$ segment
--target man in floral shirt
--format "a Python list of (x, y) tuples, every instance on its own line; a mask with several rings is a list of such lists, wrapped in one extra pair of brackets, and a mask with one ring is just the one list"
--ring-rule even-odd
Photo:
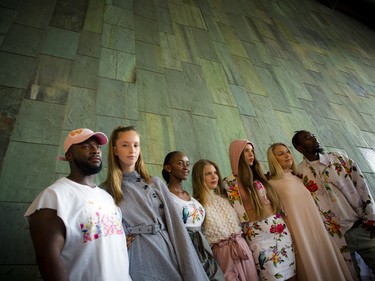
[(353, 252), (357, 252), (371, 269), (375, 274), (375, 209), (374, 202), (366, 182), (356, 162), (355, 162), (347, 156), (336, 152), (325, 153), (314, 135), (307, 131), (296, 131), (292, 139), (293, 146), (304, 156), (302, 161), (298, 167), (303, 181), (305, 185), (310, 191), (321, 214), (324, 223), (328, 231), (340, 248), (345, 258), (345, 242), (354, 262), (357, 273), (359, 276), (359, 269)]

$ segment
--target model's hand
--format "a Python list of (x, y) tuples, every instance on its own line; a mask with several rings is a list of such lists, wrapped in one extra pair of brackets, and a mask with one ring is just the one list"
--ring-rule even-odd
[(131, 245), (135, 239), (135, 235), (133, 234), (127, 234), (126, 236), (127, 248), (130, 248)]

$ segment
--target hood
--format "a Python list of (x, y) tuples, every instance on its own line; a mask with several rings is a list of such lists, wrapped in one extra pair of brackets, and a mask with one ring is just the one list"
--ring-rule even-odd
[(248, 140), (244, 139), (238, 139), (233, 141), (232, 141), (229, 147), (229, 155), (231, 166), (232, 172), (234, 176), (237, 176), (238, 172), (238, 167), (240, 156), (243, 150), (247, 144), (251, 144), (254, 150), (254, 146), (253, 143)]

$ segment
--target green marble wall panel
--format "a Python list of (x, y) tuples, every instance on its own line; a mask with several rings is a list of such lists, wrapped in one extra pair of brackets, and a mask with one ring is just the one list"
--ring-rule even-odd
[(100, 34), (83, 30), (83, 31), (80, 32), (78, 45), (77, 54), (84, 55), (91, 57), (99, 58), (100, 56), (100, 52), (101, 38)]
[(198, 56), (201, 58), (217, 62), (219, 61), (219, 60), (215, 51), (214, 53), (214, 48), (212, 43), (209, 39), (208, 32), (204, 30), (197, 28), (192, 27), (191, 30), (194, 40), (194, 41), (197, 51)]
[(207, 28), (201, 12), (198, 7), (191, 6), (184, 4), (169, 2), (169, 9), (171, 17), (171, 20), (176, 23), (188, 26), (199, 28), (205, 30), (207, 30)]
[(157, 6), (156, 9), (157, 18), (157, 22), (159, 27), (159, 31), (172, 34), (173, 33), (172, 26), (171, 18), (169, 13), (169, 9), (165, 7), (161, 7)]
[[(5, 125), (0, 127), (1, 135), (11, 136), (12, 132), (13, 132), (14, 124), (19, 114), (19, 111), (25, 94), (25, 90), (21, 89), (5, 87), (0, 86), (0, 118), (1, 122), (0, 123)], [(8, 128), (5, 124), (10, 125)]]
[(99, 60), (100, 59), (86, 56), (77, 55), (76, 59), (73, 64), (72, 71), (72, 85), (85, 88), (97, 89), (97, 78), (99, 70)]
[(159, 35), (157, 23), (155, 19), (152, 19), (144, 17), (139, 16), (135, 16), (135, 36), (136, 40), (142, 41), (148, 43), (158, 45), (159, 43)]
[[(273, 39), (265, 38), (264, 37), (265, 44), (268, 48), (270, 51), (272, 57), (275, 58), (288, 59), (288, 54), (286, 50), (281, 46), (280, 46), (279, 42)], [(274, 59), (271, 64), (275, 64)]]
[[(268, 63), (267, 65), (262, 58), (261, 53), (262, 50), (263, 52), (265, 48), (260, 49), (259, 47), (260, 46), (255, 43), (251, 42), (251, 43), (243, 41), (242, 43), (244, 47), (251, 62), (254, 66), (267, 67)], [(276, 63), (271, 63), (274, 64)]]
[(136, 63), (137, 69), (143, 69), (152, 71), (162, 73), (164, 69), (162, 68), (161, 63), (161, 50), (160, 46), (143, 42), (141, 41), (136, 41)]
[(171, 118), (173, 126), (173, 131), (174, 141), (175, 147), (170, 147), (170, 151), (177, 150), (185, 152), (187, 155), (191, 164), (195, 162), (200, 159), (199, 149), (199, 145), (197, 142), (197, 137), (195, 133), (193, 121), (191, 113), (183, 110), (171, 109)]
[(155, 1), (153, 0), (138, 0), (134, 2), (134, 14), (137, 15), (153, 19), (156, 18), (156, 10)]
[(135, 39), (134, 30), (132, 30), (118, 26), (113, 25), (109, 24), (104, 24), (103, 26), (102, 43), (102, 47), (122, 51), (133, 54), (135, 53)]
[(71, 31), (55, 28), (50, 26), (46, 31), (45, 38), (43, 42), (41, 47), (40, 52), (44, 54), (72, 60), (75, 59), (76, 54), (78, 46), (79, 37), (79, 33)]
[(176, 36), (172, 34), (161, 32), (160, 33), (160, 41), (161, 59), (160, 57), (162, 67), (178, 70), (182, 71), (181, 64), (179, 57), (178, 47), (177, 45)]
[(153, 164), (163, 164), (164, 158), (166, 154), (176, 147), (175, 142), (173, 131), (173, 127), (171, 117), (148, 113), (140, 113), (140, 126), (139, 130), (141, 137), (141, 146), (142, 152), (145, 162)]
[(368, 114), (364, 113), (359, 113), (370, 127), (371, 129), (367, 131), (372, 131), (372, 127), (374, 123), (375, 125), (375, 115)]
[[(375, 172), (375, 153), (374, 149), (364, 148), (360, 147), (359, 150), (360, 151), (370, 167), (370, 169), (366, 171), (368, 172)], [(360, 168), (362, 168), (361, 166)], [(364, 171), (365, 173), (365, 170)]]
[(267, 23), (266, 18), (252, 18), (248, 20), (251, 21), (255, 24), (254, 25), (261, 37), (270, 39), (275, 40), (274, 34), (272, 32), (270, 27), (271, 27), (269, 23)]
[(2, 215), (2, 219), (3, 223), (0, 227), (0, 231), (2, 234), (2, 243), (0, 243), (0, 250), (2, 254), (0, 258), (0, 264), (9, 264), (7, 265), (22, 264), (27, 265), (35, 263), (35, 258), (34, 251), (27, 224), (24, 218), (24, 215), (30, 203), (16, 203), (0, 202), (0, 211)]
[(238, 68), (242, 81), (244, 81), (244, 85), (247, 91), (255, 94), (262, 95), (266, 95), (266, 93), (264, 87), (254, 66), (251, 64), (250, 60), (245, 58), (234, 56), (234, 60)]
[[(129, 84), (121, 81), (112, 80), (103, 78), (100, 78), (96, 98), (96, 113), (103, 116), (109, 115), (114, 117), (136, 119), (137, 116), (129, 116), (128, 109), (133, 108), (137, 108), (137, 97), (135, 93), (130, 94), (128, 90)], [(115, 103), (116, 107), (113, 106)]]
[(374, 114), (375, 102), (375, 98), (374, 96), (360, 97), (356, 95), (353, 93), (349, 93), (348, 97), (349, 97), (350, 100), (352, 105), (361, 113)]
[(225, 74), (221, 65), (221, 64), (205, 60), (200, 60), (200, 65), (202, 66), (202, 70), (208, 89), (211, 94), (213, 102), (219, 104), (234, 106), (235, 102), (231, 94), (228, 82), (225, 78)]
[(372, 197), (375, 198), (375, 177), (373, 172), (369, 173), (363, 173), (363, 174), (367, 181), (367, 183), (369, 187), (371, 194), (372, 192)]
[(241, 118), (236, 108), (228, 106), (222, 105), (216, 105), (214, 106), (217, 117), (217, 124), (220, 131), (221, 137), (225, 146), (225, 147), (229, 148), (230, 143), (235, 139), (239, 139), (246, 138), (245, 129), (242, 122)]
[[(266, 43), (262, 42), (255, 42), (255, 48), (259, 53), (260, 58), (263, 63), (271, 65), (278, 66), (279, 65), (279, 61), (274, 57), (271, 49), (270, 48)], [(250, 51), (252, 50), (248, 50), (248, 52)]]
[(212, 15), (216, 20), (216, 22), (224, 23), (225, 24), (229, 25), (231, 24), (229, 19), (227, 16), (227, 14), (222, 2), (216, 1), (208, 1), (211, 9)]
[(289, 106), (297, 107), (301, 107), (300, 101), (298, 99), (300, 98), (306, 100), (313, 100), (313, 99), (305, 86), (299, 78), (297, 73), (291, 69), (287, 69), (283, 67), (276, 67), (272, 66), (271, 69), (274, 76), (280, 87)]
[(45, 144), (58, 144), (64, 116), (64, 112), (65, 106), (56, 104), (29, 100), (25, 99), (22, 104), (19, 115), (17, 119), (16, 126), (12, 138), (13, 141), (30, 142)]
[(6, 34), (10, 28), (17, 14), (17, 11), (13, 9), (10, 9), (6, 8), (3, 6), (4, 7), (0, 7), (0, 14), (1, 18), (0, 27), (0, 34)]
[(213, 42), (216, 52), (219, 58), (226, 77), (226, 79), (228, 83), (242, 86), (243, 82), (241, 78), (240, 72), (239, 72), (227, 45), (217, 42)]
[(72, 61), (55, 57), (41, 55), (38, 59), (38, 65), (33, 77), (32, 78), (29, 83), (29, 86), (27, 90), (27, 97), (31, 99), (62, 104), (65, 104), (67, 99), (67, 95), (71, 81), (72, 65)]
[[(291, 23), (290, 22), (285, 20), (285, 18), (273, 18), (273, 20), (278, 31), (283, 37), (291, 43), (293, 42), (297, 42), (296, 35), (296, 33), (298, 33), (294, 24), (289, 24)], [(294, 27), (295, 28), (291, 28), (291, 25)]]
[(133, 10), (134, 6), (133, 8), (134, 3), (133, 2), (135, 1), (131, 0), (114, 0), (113, 3), (116, 6), (127, 9), (132, 10)]
[(45, 0), (36, 0), (23, 2), (22, 1), (22, 5), (20, 5), (15, 22), (21, 24), (37, 28), (46, 28), (50, 20), (55, 5), (55, 1)]
[(225, 145), (221, 137), (220, 131), (216, 119), (202, 116), (193, 115), (193, 121), (194, 127), (196, 134), (196, 143), (199, 149), (199, 154), (201, 159), (207, 159), (213, 161), (218, 164), (220, 171), (223, 176), (229, 175), (231, 170), (230, 168), (229, 157), (228, 152), (229, 146)]
[(301, 62), (304, 68), (309, 70), (318, 72), (319, 71), (314, 61), (310, 56), (309, 54), (309, 50), (303, 45), (297, 43), (291, 42), (290, 43), (290, 44), (293, 50), (295, 56), (294, 57), (295, 60)]
[(7, 149), (16, 123), (16, 118), (18, 117), (20, 108), (25, 94), (25, 90), (21, 89), (4, 87), (0, 87), (0, 124), (2, 124), (0, 128), (0, 170), (1, 170)]
[(83, 26), (83, 30), (92, 32), (97, 33), (102, 33), (103, 23), (103, 19), (105, 6), (106, 6), (104, 1), (102, 0), (88, 0), (88, 6), (86, 12), (86, 14)]
[(15, 281), (34, 280), (41, 280), (41, 277), (39, 273), (38, 267), (35, 265), (0, 265), (0, 277), (1, 275), (3, 281)]
[(21, 25), (17, 24), (13, 24), (10, 28), (1, 47), (1, 50), (8, 52), (14, 53), (27, 56), (35, 57), (39, 51), (40, 44), (42, 39), (43, 30), (36, 28)]
[(49, 25), (60, 28), (79, 32), (82, 28), (88, 1), (90, 0), (57, 0)]
[(240, 86), (229, 84), (233, 96), (236, 102), (237, 108), (239, 114), (244, 115), (255, 116), (255, 111), (250, 99), (249, 95), (245, 88)]
[(137, 72), (137, 78), (138, 90), (137, 94), (138, 104), (138, 110), (144, 112), (159, 114), (164, 115), (168, 115), (169, 113), (167, 89), (165, 78), (165, 76), (161, 74), (139, 69)]
[(233, 27), (223, 24), (219, 24), (220, 29), (227, 44), (230, 50), (231, 54), (238, 56), (248, 58), (247, 53), (241, 41), (238, 37)]
[(8, 53), (0, 51), (0, 60), (1, 62), (0, 67), (0, 85), (6, 86), (26, 89), (32, 74), (35, 70), (36, 65), (36, 61), (34, 58), (30, 57), (13, 54)]
[(63, 129), (69, 131), (79, 128), (93, 128), (95, 124), (95, 108), (96, 94), (94, 90), (71, 86), (69, 90), (68, 98), (64, 116)]
[(102, 48), (101, 52), (101, 56), (99, 66), (99, 76), (101, 77), (128, 82), (135, 82), (135, 63), (136, 58), (134, 54), (131, 54), (124, 52), (103, 48)]
[(183, 62), (193, 63), (197, 63), (198, 54), (197, 49), (194, 43), (194, 39), (190, 28), (179, 24), (172, 23), (172, 27), (174, 34), (176, 37), (176, 41), (180, 59)]
[(288, 112), (289, 111), (289, 107), (286, 100), (283, 95), (282, 90), (279, 89), (280, 87), (276, 80), (275, 80), (271, 71), (267, 68), (266, 68), (255, 66), (256, 71), (259, 76), (259, 77), (263, 84), (267, 95), (272, 105), (272, 108), (276, 110), (286, 111)]
[(205, 81), (203, 78), (203, 75), (201, 67), (196, 65), (183, 63), (183, 70), (187, 93), (190, 98), (190, 104), (191, 112), (194, 114), (212, 117), (215, 117), (215, 114), (212, 103), (212, 98)]
[(338, 116), (334, 113), (331, 105), (332, 105), (327, 98), (327, 93), (322, 91), (322, 87), (305, 84), (305, 85), (307, 89), (311, 95), (317, 107), (319, 107), (324, 117), (338, 120)]
[[(0, 180), (0, 201), (13, 202), (31, 202), (40, 192), (43, 189), (53, 182), (55, 169), (55, 165), (57, 154), (57, 145), (45, 145), (12, 141), (9, 145), (5, 158)], [(22, 158), (22, 162), (18, 160)]]
[(189, 111), (191, 110), (191, 98), (187, 89), (188, 87), (185, 81), (183, 72), (173, 70), (169, 69), (165, 69), (166, 84), (167, 86), (169, 104), (170, 108), (179, 109)]
[(225, 40), (222, 34), (219, 26), (214, 17), (208, 15), (204, 15), (204, 17), (205, 23), (209, 32), (210, 39), (215, 42), (212, 43), (218, 42), (225, 43)]
[(259, 41), (257, 34), (252, 27), (254, 26), (248, 24), (248, 22), (244, 16), (239, 16), (236, 14), (228, 14), (228, 18), (229, 18), (235, 31), (235, 36), (239, 38), (236, 40), (239, 40), (247, 42)]
[(134, 16), (133, 11), (112, 5), (106, 5), (104, 11), (104, 23), (120, 27), (131, 30), (134, 30)]
[(367, 142), (367, 147), (370, 148), (375, 149), (375, 133), (370, 132), (362, 131), (362, 133)]

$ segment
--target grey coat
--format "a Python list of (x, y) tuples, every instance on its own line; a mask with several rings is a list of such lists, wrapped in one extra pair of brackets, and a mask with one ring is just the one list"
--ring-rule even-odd
[[(192, 281), (209, 280), (201, 264), (185, 227), (181, 219), (177, 208), (170, 197), (168, 189), (159, 177), (152, 177), (152, 183), (148, 184), (143, 180), (137, 172), (123, 174), (122, 188), (124, 195), (124, 199), (120, 207), (122, 211), (124, 220), (124, 228), (134, 232), (136, 237), (129, 249), (130, 271), (130, 275), (134, 281), (147, 281), (152, 280), (169, 281), (177, 281), (181, 280)], [(149, 234), (150, 226), (156, 225), (161, 229)]]

